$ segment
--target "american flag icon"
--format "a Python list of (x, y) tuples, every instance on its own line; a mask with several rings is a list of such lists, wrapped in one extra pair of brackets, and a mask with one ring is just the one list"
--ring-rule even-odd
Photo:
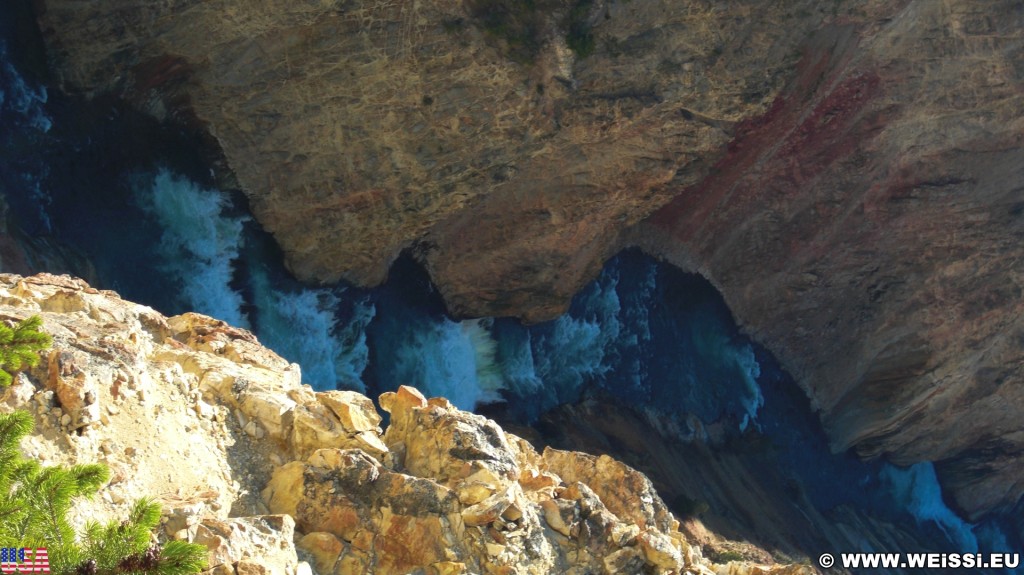
[(23, 573), (43, 573), (47, 574), (51, 572), (46, 548), (0, 548), (0, 573), (6, 574)]

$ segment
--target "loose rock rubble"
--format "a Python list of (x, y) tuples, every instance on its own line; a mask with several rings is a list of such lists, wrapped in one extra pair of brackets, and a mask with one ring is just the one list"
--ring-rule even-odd
[(442, 398), (428, 399), (409, 386), (381, 395), (380, 406), (391, 415), (387, 431), (371, 399), (352, 391), (317, 392), (301, 384), (300, 369), (260, 345), (251, 333), (194, 313), (169, 318), (68, 277), (0, 275), (0, 319), (16, 320), (39, 313), (55, 343), (39, 366), (19, 376), (3, 397), (3, 409), (29, 409), (36, 415), (37, 429), (23, 444), (28, 455), (50, 463), (102, 461), (112, 468), (112, 479), (97, 499), (79, 503), (78, 518), (118, 518), (140, 496), (156, 496), (166, 507), (162, 536), (201, 543), (209, 549), (209, 573), (219, 575), (279, 574), (455, 574), (716, 573), (812, 573), (804, 567), (715, 566), (686, 541), (676, 521), (644, 475), (608, 457), (546, 449), (542, 453), (484, 417), (458, 410)]

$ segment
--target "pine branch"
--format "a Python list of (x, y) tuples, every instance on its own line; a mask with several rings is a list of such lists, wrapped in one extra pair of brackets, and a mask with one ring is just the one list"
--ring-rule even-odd
[(61, 549), (69, 548), (74, 543), (74, 534), (66, 518), (74, 488), (68, 480), (67, 471), (56, 467), (50, 467), (42, 470), (37, 477), (36, 487), (43, 510), (43, 522), (44, 538), (55, 543), (50, 544)]
[(206, 568), (207, 562), (207, 553), (205, 547), (180, 541), (170, 541), (163, 546), (159, 567), (156, 572), (160, 575), (185, 575), (199, 572)]
[(11, 384), (13, 380), (13, 372), (37, 365), (40, 359), (38, 353), (51, 345), (52, 339), (49, 335), (41, 331), (42, 325), (42, 319), (38, 316), (32, 316), (21, 321), (12, 328), (0, 323), (0, 387), (5, 387)]
[[(149, 499), (140, 500), (133, 507), (126, 520), (105, 525), (94, 522), (87, 525), (79, 545), (67, 516), (74, 498), (93, 496), (109, 478), (109, 469), (101, 464), (43, 467), (36, 461), (24, 458), (20, 450), (20, 441), (33, 428), (33, 416), (27, 412), (19, 411), (9, 414), (0, 414), (0, 547), (47, 547), (50, 552), (51, 571), (60, 574), (104, 575), (137, 574), (168, 575), (189, 575), (200, 572), (206, 566), (206, 548), (200, 545), (174, 541), (163, 546), (150, 544), (152, 531), (160, 523), (160, 506)], [(0, 387), (12, 383), (14, 372), (40, 363), (39, 352), (51, 344), (50, 336), (42, 332), (42, 318), (33, 315), (12, 327), (0, 322)]]
[(95, 493), (109, 480), (110, 474), (109, 470), (105, 465), (99, 464), (84, 464), (72, 466), (68, 471), (73, 480), (75, 491), (72, 497), (76, 497), (81, 496), (90, 497)]

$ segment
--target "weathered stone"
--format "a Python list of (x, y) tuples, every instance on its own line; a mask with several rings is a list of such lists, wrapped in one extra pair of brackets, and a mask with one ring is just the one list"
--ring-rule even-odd
[(507, 489), (490, 496), (481, 501), (462, 510), (462, 516), (464, 523), (468, 526), (476, 526), (488, 524), (498, 520), (501, 516), (512, 503), (512, 496)]
[(458, 488), (459, 501), (465, 505), (474, 505), (490, 497), (494, 491), (493, 487), (482, 483), (474, 482), (463, 482)]
[(443, 561), (430, 565), (430, 575), (463, 575), (469, 573), (467, 567), (464, 563), (447, 561)]
[(638, 535), (640, 534), (640, 528), (634, 524), (627, 524), (619, 523), (612, 527), (610, 535), (610, 541), (616, 545), (621, 547), (630, 546), (634, 544)]
[(304, 535), (296, 544), (297, 548), (305, 551), (312, 555), (315, 560), (315, 566), (318, 573), (332, 573), (344, 546), (333, 534), (324, 532), (315, 532)]
[(381, 418), (370, 399), (358, 393), (350, 391), (329, 391), (316, 393), (318, 400), (332, 411), (338, 418), (346, 431), (353, 433), (376, 430), (381, 422)]
[[(597, 456), (546, 448), (542, 456), (549, 469), (568, 483), (580, 482), (589, 490), (613, 513), (624, 521), (635, 523), (643, 529), (654, 527), (663, 531), (675, 530), (678, 523), (659, 496), (648, 478), (641, 473), (607, 456)], [(583, 497), (570, 491), (570, 496)]]
[[(98, 5), (87, 10), (68, 0), (49, 0), (40, 9), (52, 55), (65, 82), (91, 94), (111, 90), (159, 117), (186, 115), (175, 104), (188, 101), (193, 116), (215, 136), (262, 225), (280, 241), (290, 267), (300, 278), (333, 281), (343, 277), (363, 284), (383, 281), (388, 265), (403, 248), (428, 239), (436, 246), (423, 255), (456, 312), (490, 306), (492, 316), (528, 306), (545, 316), (560, 308), (612, 247), (622, 229), (668, 201), (677, 188), (700, 180), (728, 141), (735, 121), (762, 112), (787, 79), (793, 54), (814, 19), (811, 1), (765, 15), (761, 6), (745, 2), (719, 11), (707, 6), (677, 12), (669, 2), (649, 2), (640, 9), (611, 4), (575, 10), (574, 19), (610, 43), (581, 58), (565, 42), (573, 2), (558, 0), (526, 11), (527, 30), (507, 30), (512, 37), (529, 37), (527, 54), (511, 54), (482, 7), (429, 3), (418, 5), (416, 17), (405, 24), (406, 46), (396, 50), (387, 25), (366, 28), (364, 21), (403, 22), (404, 10), (358, 2), (341, 14), (324, 5), (274, 4), (267, 13), (239, 10), (237, 4), (138, 7)], [(725, 40), (736, 34), (758, 39), (753, 50), (740, 50)], [(294, 33), (310, 49), (294, 50), (278, 38)], [(770, 21), (748, 30), (753, 12)], [(366, 66), (335, 66), (339, 55)], [(658, 40), (636, 41), (645, 34)]]
[(664, 570), (679, 571), (685, 564), (681, 553), (671, 538), (653, 531), (644, 531), (638, 537), (639, 546), (648, 562)]
[[(199, 524), (194, 541), (206, 546), (209, 550), (208, 565), (215, 566), (225, 564), (235, 564), (237, 570), (242, 562), (249, 564), (245, 569), (255, 569), (259, 566), (273, 565), (286, 572), (294, 571), (297, 562), (293, 540), (295, 521), (288, 515), (266, 516), (217, 520), (208, 519)], [(259, 574), (265, 572), (256, 570), (247, 573)]]
[(341, 447), (347, 443), (348, 434), (334, 414), (324, 406), (319, 404), (298, 405), (292, 412), (292, 431), (291, 444), (295, 451), (295, 456), (300, 459), (305, 459), (318, 449), (334, 447)]
[(304, 488), (304, 471), (305, 467), (302, 462), (291, 462), (282, 467), (275, 470), (269, 483), (262, 493), (263, 498), (272, 512), (295, 516)]
[(11, 407), (24, 409), (29, 408), (29, 403), (37, 392), (36, 388), (28, 381), (23, 377), (18, 376), (15, 380), (8, 388), (3, 391), (2, 401)]
[[(392, 414), (392, 421), (384, 436), (384, 441), (391, 449), (400, 444), (404, 450), (402, 465), (405, 470), (416, 476), (433, 477), (446, 485), (453, 484), (475, 470), (483, 469), (503, 483), (518, 476), (520, 472), (515, 454), (505, 434), (494, 422), (480, 416), (438, 406), (429, 406), (420, 393), (404, 386), (393, 395), (383, 394), (379, 403)], [(419, 431), (428, 426), (435, 431), (426, 435)]]
[(275, 575), (273, 571), (266, 565), (249, 560), (242, 560), (235, 564), (235, 571), (236, 575)]
[(282, 396), (261, 392), (245, 391), (239, 395), (239, 408), (246, 416), (258, 422), (267, 432), (273, 438), (279, 441), (287, 441), (290, 431), (290, 417), (296, 405), (294, 401)]
[(163, 525), (165, 532), (169, 534), (175, 534), (184, 529), (188, 538), (194, 537), (198, 526), (202, 519), (202, 515), (206, 510), (206, 506), (199, 502), (183, 502), (180, 504), (173, 504), (164, 507), (164, 515), (165, 521)]
[(360, 449), (372, 455), (379, 460), (383, 460), (384, 456), (388, 453), (389, 449), (380, 436), (376, 431), (364, 431), (356, 434), (346, 445)]
[(533, 469), (525, 469), (521, 475), (519, 481), (522, 487), (528, 491), (541, 491), (546, 493), (549, 497), (553, 497), (554, 493), (554, 488), (558, 486), (561, 480), (556, 475), (546, 472)]
[(612, 552), (603, 559), (604, 573), (608, 575), (616, 575), (630, 573), (642, 573), (646, 563), (645, 558), (641, 550), (636, 547), (629, 547)]
[(427, 406), (427, 400), (420, 391), (413, 387), (401, 385), (397, 391), (393, 392), (386, 392), (380, 396), (379, 403), (384, 410), (393, 415), (399, 415), (413, 408), (422, 408)]
[[(1016, 334), (1024, 332), (1024, 304), (1016, 280), (1024, 266), (1018, 245), (1007, 241), (1020, 226), (1015, 206), (1024, 169), (1018, 96), (1024, 83), (1019, 53), (1004, 60), (1000, 47), (981, 38), (1022, 38), (1022, 19), (1009, 0), (990, 2), (960, 0), (944, 5), (918, 0), (894, 3), (869, 2), (865, 15), (829, 25), (811, 35), (801, 65), (766, 115), (739, 126), (717, 173), (681, 193), (639, 228), (631, 239), (650, 252), (711, 279), (746, 332), (769, 348), (812, 399), (836, 452), (852, 448), (865, 457), (882, 457), (902, 465), (932, 460), (953, 502), (973, 519), (990, 510), (1013, 508), (1023, 495), (1024, 387), (1004, 384), (1024, 379), (1024, 357), (1016, 353)], [(945, 62), (939, 74), (929, 65), (935, 57)], [(978, 67), (978, 62), (1001, 61), (992, 68)], [(900, 22), (896, 27), (876, 26), (881, 21)]]
[(541, 502), (540, 505), (543, 511), (543, 516), (547, 524), (555, 531), (566, 537), (571, 537), (571, 531), (570, 527), (575, 521), (575, 503), (549, 499)]
[(97, 387), (77, 365), (75, 352), (52, 350), (48, 357), (48, 372), (47, 387), (53, 390), (64, 412), (69, 417), (64, 425), (73, 424), (78, 427), (99, 421), (100, 412), (97, 400), (99, 396)]

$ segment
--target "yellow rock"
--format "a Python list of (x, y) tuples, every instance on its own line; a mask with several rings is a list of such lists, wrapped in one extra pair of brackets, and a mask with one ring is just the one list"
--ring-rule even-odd
[(351, 442), (347, 444), (358, 448), (380, 459), (390, 450), (375, 430), (369, 431), (363, 431), (356, 434)]
[(629, 573), (642, 573), (646, 562), (641, 550), (636, 547), (626, 547), (609, 554), (603, 559), (604, 573), (607, 575), (617, 575)]
[(386, 392), (380, 396), (379, 402), (383, 410), (395, 415), (397, 411), (404, 411), (409, 409), (426, 407), (428, 405), (426, 399), (420, 391), (415, 388), (403, 385), (395, 392)]
[(485, 546), (486, 551), (489, 556), (494, 557), (500, 556), (505, 550), (506, 546), (494, 543), (486, 543)]
[(555, 531), (566, 537), (570, 537), (570, 527), (564, 518), (565, 511), (555, 500), (549, 499), (540, 503), (543, 513), (544, 519), (551, 528)]
[(261, 563), (249, 560), (243, 560), (235, 563), (235, 571), (236, 575), (274, 575), (274, 572), (267, 566)]
[(331, 410), (337, 417), (346, 431), (353, 433), (376, 430), (381, 422), (381, 418), (370, 399), (356, 392), (335, 390), (335, 391), (318, 392), (316, 396), (320, 402)]
[(292, 412), (292, 425), (291, 444), (297, 458), (304, 459), (319, 448), (341, 447), (348, 441), (348, 434), (333, 413), (321, 404), (297, 405)]
[(369, 572), (366, 557), (361, 554), (350, 553), (342, 556), (339, 560), (334, 573), (337, 575), (365, 575)]
[(466, 508), (462, 512), (463, 522), (468, 526), (475, 526), (488, 524), (493, 522), (500, 518), (503, 512), (511, 505), (512, 501), (509, 491), (507, 489), (490, 496), (478, 503)]
[(494, 492), (491, 486), (476, 482), (464, 482), (458, 488), (458, 495), (460, 502), (466, 505), (473, 505), (484, 500)]
[(648, 562), (666, 570), (680, 570), (684, 565), (684, 561), (680, 550), (676, 548), (672, 539), (665, 535), (651, 531), (645, 531), (638, 536), (639, 546)]
[(344, 547), (341, 541), (331, 533), (321, 532), (313, 532), (302, 537), (296, 544), (297, 548), (304, 550), (311, 554), (315, 560), (315, 566), (318, 573), (333, 573), (335, 566)]
[(449, 561), (442, 561), (430, 565), (430, 571), (431, 575), (462, 575), (468, 573), (465, 563)]
[(304, 487), (304, 473), (305, 465), (300, 462), (291, 462), (274, 471), (271, 481), (261, 494), (264, 501), (273, 513), (282, 513), (294, 516), (298, 506), (303, 497)]

